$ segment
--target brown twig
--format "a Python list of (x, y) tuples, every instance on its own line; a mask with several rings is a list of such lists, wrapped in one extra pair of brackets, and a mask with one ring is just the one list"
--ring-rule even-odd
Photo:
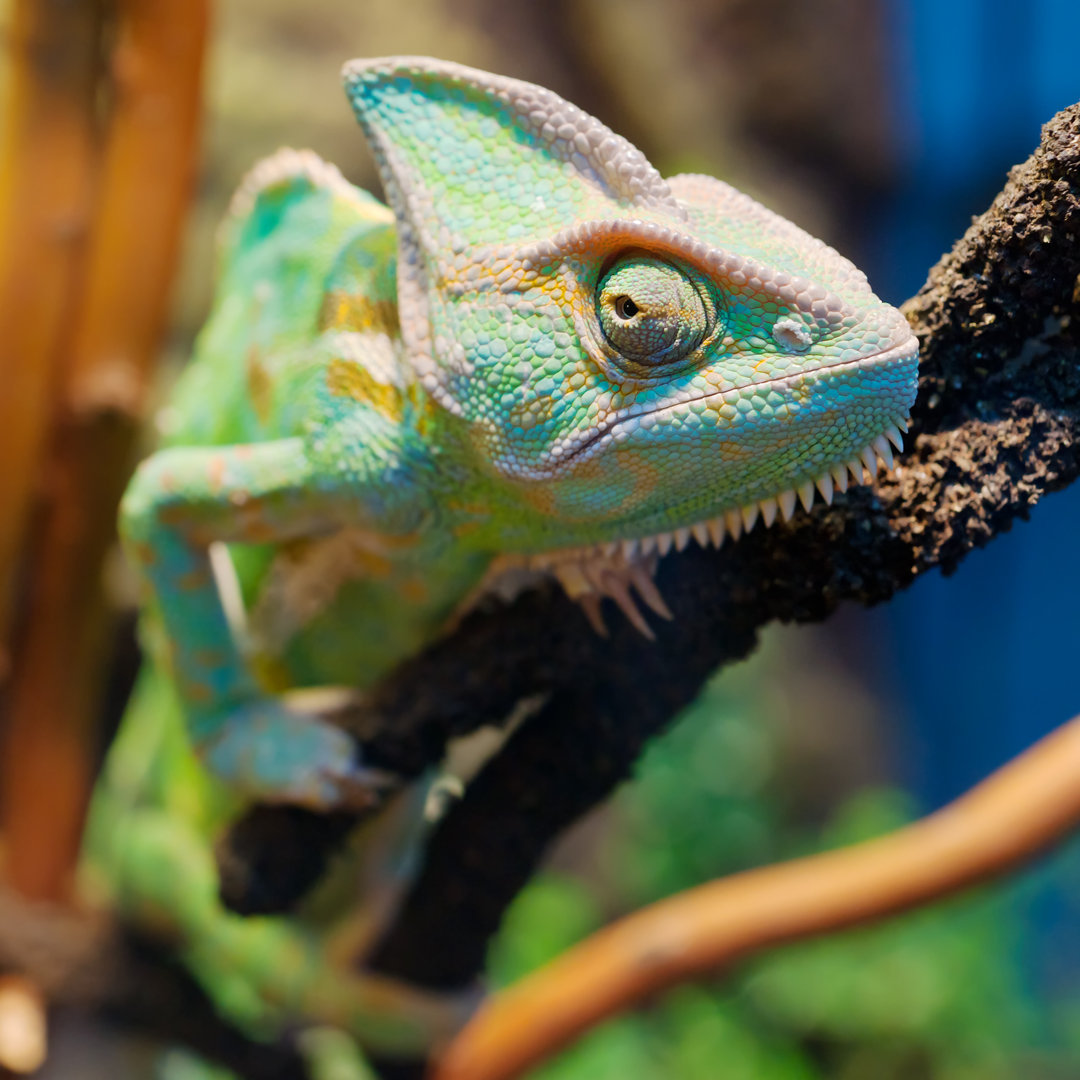
[[(207, 21), (207, 0), (123, 0), (112, 8), (116, 26), (85, 25), (82, 49), (96, 56), (109, 29), (116, 34), (105, 83), (109, 108), (87, 247), (74, 290), (47, 312), (31, 310), (9, 324), (16, 327), (48, 318), (61, 358), (21, 352), (9, 342), (11, 365), (33, 371), (36, 395), (49, 385), (52, 429), (44, 462), (27, 461), (22, 476), (41, 479), (43, 503), (30, 537), (20, 537), (30, 548), (26, 604), (11, 682), (3, 787), (3, 817), (8, 881), (26, 896), (60, 898), (65, 892), (76, 856), (95, 758), (94, 728), (107, 626), (101, 587), (101, 564), (114, 535), (115, 512), (138, 430), (144, 389), (161, 334), (195, 161), (201, 68)], [(34, 118), (34, 135), (48, 144), (65, 113), (94, 97), (93, 88), (72, 82), (58, 100), (42, 106)], [(39, 416), (35, 430), (39, 443), (45, 418)], [(43, 171), (45, 163), (33, 160), (30, 168)], [(58, 5), (67, 12), (83, 5)]]
[(691, 889), (639, 911), (602, 930), (485, 1004), (437, 1064), (431, 1080), (509, 1080), (549, 1057), (592, 1026), (655, 993), (694, 976), (727, 970), (733, 963), (777, 945), (883, 918), (1002, 874), (1039, 853), (1080, 825), (1080, 721), (1079, 717), (1046, 738), (941, 811), (886, 836), (851, 847), (740, 874)]

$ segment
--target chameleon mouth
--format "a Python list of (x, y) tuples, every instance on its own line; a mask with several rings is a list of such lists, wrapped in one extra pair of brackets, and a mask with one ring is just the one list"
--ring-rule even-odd
[(793, 516), (799, 503), (809, 512), (817, 494), (830, 505), (836, 490), (847, 492), (849, 473), (857, 485), (874, 481), (880, 471), (893, 468), (893, 448), (903, 451), (902, 433), (908, 430), (908, 421), (900, 417), (850, 460), (831, 466), (815, 479), (690, 525), (642, 537), (547, 552), (525, 556), (527, 569), (547, 573), (557, 578), (571, 599), (579, 602), (597, 633), (606, 634), (601, 612), (601, 600), (606, 597), (614, 601), (634, 627), (650, 640), (656, 636), (634, 601), (632, 588), (647, 608), (665, 620), (673, 617), (652, 579), (659, 558), (673, 549), (683, 551), (692, 540), (704, 547), (721, 547), (728, 537), (737, 541), (744, 532), (750, 532), (760, 519), (768, 528), (781, 516), (786, 523)]
[(579, 442), (554, 449), (550, 456), (547, 471), (560, 470), (578, 462), (623, 431), (634, 428), (646, 417), (653, 417), (678, 407), (738, 394), (749, 389), (761, 390), (795, 384), (813, 375), (863, 369), (871, 370), (913, 358), (917, 353), (919, 340), (911, 333), (902, 343), (870, 355), (823, 366), (812, 370), (781, 376), (758, 382), (744, 383), (683, 401), (671, 402), (635, 411), (625, 410), (612, 417), (604, 424), (585, 435)]

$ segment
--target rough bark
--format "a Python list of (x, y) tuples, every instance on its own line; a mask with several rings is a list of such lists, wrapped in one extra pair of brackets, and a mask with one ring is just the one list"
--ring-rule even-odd
[[(521, 700), (538, 696), (546, 702), (510, 739), (434, 831), (420, 875), (369, 963), (380, 971), (439, 989), (460, 986), (479, 974), (486, 944), (504, 910), (556, 836), (626, 778), (644, 742), (664, 728), (717, 667), (744, 657), (754, 646), (759, 628), (774, 620), (803, 622), (824, 619), (842, 600), (878, 604), (933, 567), (949, 573), (966, 554), (1025, 517), (1039, 498), (1070, 483), (1080, 470), (1080, 337), (1070, 315), (1080, 289), (1080, 105), (1048, 122), (1036, 154), (1012, 171), (1002, 193), (930, 274), (926, 285), (905, 307), (921, 343), (920, 388), (907, 449), (894, 472), (772, 530), (759, 530), (719, 552), (695, 550), (663, 560), (657, 581), (677, 619), (656, 626), (657, 642), (651, 644), (614, 616), (609, 639), (597, 638), (573, 604), (555, 590), (526, 594), (510, 606), (475, 612), (449, 637), (402, 666), (374, 692), (363, 718), (366, 759), (413, 776), (439, 757), (447, 739), (508, 716)], [(286, 907), (308, 884), (301, 876), (284, 876), (252, 898), (295, 834), (309, 844), (320, 828), (296, 812), (261, 809), (233, 836), (225, 892), (239, 908)], [(277, 831), (280, 819), (291, 819), (292, 830)], [(340, 815), (325, 826), (343, 832)]]

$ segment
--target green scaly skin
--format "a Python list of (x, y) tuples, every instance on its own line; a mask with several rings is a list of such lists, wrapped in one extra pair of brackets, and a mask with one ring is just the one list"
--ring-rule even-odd
[[(167, 412), (167, 444), (139, 468), (124, 499), (120, 526), (127, 550), (148, 586), (147, 636), (157, 671), (171, 675), (170, 756), (162, 752), (163, 787), (130, 785), (120, 804), (192, 821), (192, 851), (223, 814), (217, 793), (195, 809), (176, 807), (177, 776), (199, 774), (189, 746), (229, 790), (242, 796), (328, 808), (361, 796), (369, 779), (340, 730), (284, 701), (285, 690), (369, 683), (438, 634), (466, 597), (508, 567), (552, 572), (597, 623), (605, 596), (650, 634), (629, 589), (659, 616), (668, 614), (651, 578), (657, 558), (693, 539), (714, 544), (822, 496), (890, 460), (915, 394), (917, 344), (901, 314), (872, 295), (863, 273), (827, 246), (717, 179), (688, 175), (663, 180), (635, 148), (580, 110), (540, 87), (425, 58), (389, 58), (346, 65), (345, 89), (378, 161), (389, 210), (310, 153), (283, 151), (258, 166), (237, 193), (223, 231), (219, 287), (213, 312)], [(195, 949), (231, 917), (205, 903), (182, 927)], [(156, 723), (136, 701), (120, 742)]]

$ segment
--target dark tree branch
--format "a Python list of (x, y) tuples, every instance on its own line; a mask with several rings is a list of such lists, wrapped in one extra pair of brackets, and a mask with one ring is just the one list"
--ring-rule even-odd
[[(1045, 125), (1042, 144), (1030, 160), (1013, 170), (1002, 193), (935, 269), (906, 310), (922, 344), (921, 383), (908, 450), (894, 473), (768, 531), (760, 530), (717, 553), (696, 550), (664, 559), (657, 580), (677, 620), (656, 627), (658, 642), (648, 643), (616, 617), (609, 640), (597, 638), (573, 604), (555, 590), (525, 595), (511, 606), (474, 613), (449, 637), (406, 663), (374, 691), (362, 717), (366, 760), (413, 776), (439, 758), (447, 739), (508, 716), (522, 699), (539, 694), (547, 703), (515, 733), (435, 831), (423, 868), (395, 922), (370, 958), (372, 968), (433, 988), (460, 987), (480, 973), (487, 939), (555, 836), (625, 779), (643, 744), (695, 696), (710, 672), (751, 652), (759, 629), (771, 621), (822, 620), (844, 599), (871, 605), (886, 599), (931, 567), (951, 571), (963, 556), (1025, 516), (1042, 495), (1066, 486), (1080, 472), (1080, 332), (1071, 321), (1080, 271), (1080, 106), (1073, 106)], [(264, 807), (232, 837), (225, 893), (239, 907), (285, 907), (310, 883), (314, 870), (266, 886), (266, 874), (289, 846), (275, 823), (304, 817)], [(346, 830), (339, 814), (326, 823), (326, 835)], [(299, 832), (310, 843), (321, 827), (309, 820)]]

